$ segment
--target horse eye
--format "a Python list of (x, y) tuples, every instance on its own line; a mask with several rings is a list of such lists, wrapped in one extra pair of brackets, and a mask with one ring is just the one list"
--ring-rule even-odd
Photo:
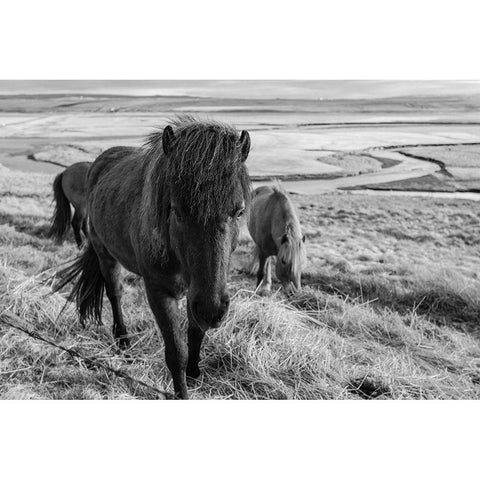
[(237, 219), (243, 216), (245, 212), (245, 208), (242, 208), (238, 210), (235, 215)]

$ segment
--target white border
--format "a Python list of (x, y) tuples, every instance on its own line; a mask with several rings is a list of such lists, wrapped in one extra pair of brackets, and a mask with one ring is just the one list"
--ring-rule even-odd
[(76, 3), (59, 0), (5, 0), (0, 7), (2, 56), (0, 68), (0, 78), (9, 79), (342, 79), (480, 79), (480, 74), (477, 2), (465, 0), (447, 1), (404, 0), (400, 2), (373, 0), (276, 1), (248, 0), (229, 3), (223, 0), (116, 1), (86, 0)]
[(92, 478), (138, 479), (151, 478), (229, 479), (262, 478), (350, 478), (381, 479), (430, 478), (435, 479), (470, 478), (477, 470), (479, 418), (477, 401), (288, 401), (244, 402), (199, 401), (195, 402), (127, 401), (53, 401), (47, 402), (20, 401), (1, 403), (2, 434), (0, 442), (3, 478), (79, 479)]

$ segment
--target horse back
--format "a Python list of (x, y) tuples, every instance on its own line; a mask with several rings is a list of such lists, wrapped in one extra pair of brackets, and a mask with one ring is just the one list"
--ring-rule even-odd
[(85, 209), (86, 205), (87, 173), (92, 163), (90, 162), (78, 162), (66, 168), (62, 175), (62, 188), (65, 195), (75, 209)]
[(92, 165), (88, 173), (87, 184), (88, 211), (90, 228), (96, 242), (101, 242), (111, 255), (115, 258), (126, 268), (135, 273), (139, 273), (138, 261), (132, 239), (139, 227), (140, 209), (142, 191), (143, 169), (143, 159), (140, 149), (132, 147), (113, 147), (102, 153)]
[(88, 175), (87, 181), (89, 190), (93, 188), (101, 177), (106, 173), (117, 166), (118, 163), (135, 153), (138, 149), (133, 147), (117, 146), (108, 149), (98, 156), (91, 166)]
[(274, 191), (273, 187), (266, 185), (258, 187), (253, 191), (252, 198), (253, 199), (257, 197), (271, 195)]

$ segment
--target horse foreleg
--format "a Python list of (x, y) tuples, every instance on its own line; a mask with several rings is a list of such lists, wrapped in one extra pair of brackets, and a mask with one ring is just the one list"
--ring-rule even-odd
[(265, 269), (266, 271), (263, 289), (266, 292), (271, 292), (272, 281), (271, 276), (271, 270), (272, 258), (268, 257), (266, 261), (266, 265)]
[(186, 372), (188, 353), (187, 348), (186, 335), (182, 328), (182, 319), (176, 298), (167, 294), (161, 287), (158, 287), (146, 280), (145, 283), (148, 301), (164, 339), (166, 364), (171, 374), (173, 381), (176, 398), (187, 399), (188, 397), (186, 378)]
[(259, 252), (259, 267), (257, 273), (257, 289), (262, 282), (264, 276), (265, 264), (267, 258), (263, 253)]
[(187, 311), (189, 323), (188, 330), (188, 361), (186, 371), (187, 377), (195, 379), (201, 374), (198, 366), (200, 359), (200, 352), (201, 346), (205, 333), (197, 324), (192, 316), (189, 304), (187, 304)]
[(122, 287), (120, 276), (121, 267), (117, 260), (108, 253), (108, 252), (95, 236), (92, 236), (92, 242), (99, 260), (101, 273), (105, 280), (105, 289), (112, 308), (113, 322), (113, 335), (120, 349), (127, 349), (130, 345), (121, 307)]

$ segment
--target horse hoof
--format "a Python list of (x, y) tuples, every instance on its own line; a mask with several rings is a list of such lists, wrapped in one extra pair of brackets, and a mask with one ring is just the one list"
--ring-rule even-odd
[(189, 398), (188, 394), (176, 393), (175, 394), (173, 398), (175, 400), (188, 400)]
[(130, 341), (128, 337), (121, 337), (117, 339), (117, 343), (120, 350), (126, 350), (130, 348)]
[(190, 378), (190, 380), (196, 380), (200, 375), (200, 370), (197, 365), (194, 367), (187, 367), (186, 372), (187, 382)]
[(263, 297), (268, 296), (270, 296), (271, 295), (271, 291), (267, 289), (263, 289), (258, 291), (258, 295)]

